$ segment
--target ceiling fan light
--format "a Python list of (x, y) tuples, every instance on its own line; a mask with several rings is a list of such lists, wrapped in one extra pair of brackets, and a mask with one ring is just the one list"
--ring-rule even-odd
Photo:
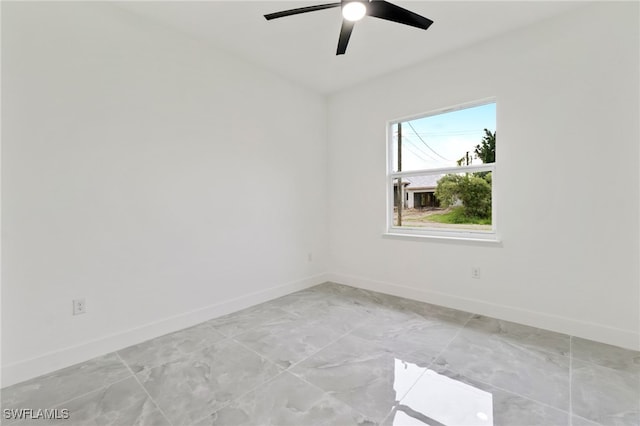
[(343, 6), (342, 11), (343, 17), (347, 20), (352, 22), (357, 21), (361, 19), (365, 16), (366, 12), (366, 6), (362, 2), (358, 1), (354, 1), (347, 3)]

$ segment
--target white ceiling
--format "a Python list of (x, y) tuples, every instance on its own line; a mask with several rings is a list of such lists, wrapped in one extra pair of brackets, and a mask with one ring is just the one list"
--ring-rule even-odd
[(370, 17), (366, 17), (355, 26), (346, 54), (341, 56), (335, 55), (341, 20), (340, 7), (268, 21), (264, 19), (263, 14), (293, 8), (332, 2), (328, 1), (159, 1), (119, 2), (118, 6), (197, 37), (322, 93), (331, 93), (361, 81), (394, 71), (439, 55), (537, 22), (586, 4), (579, 1), (414, 1), (399, 0), (392, 2), (431, 19), (435, 22), (427, 31)]

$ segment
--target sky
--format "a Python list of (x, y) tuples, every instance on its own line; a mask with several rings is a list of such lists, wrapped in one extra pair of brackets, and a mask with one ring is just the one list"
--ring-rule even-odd
[[(457, 166), (457, 160), (464, 156), (467, 150), (472, 157), (475, 146), (479, 144), (484, 136), (484, 127), (492, 131), (496, 131), (496, 103), (492, 103), (478, 106), (425, 117), (408, 121), (402, 123), (402, 170), (405, 171), (438, 168)], [(393, 169), (397, 172), (397, 127), (395, 123), (392, 128), (393, 140)], [(474, 158), (472, 164), (481, 164), (481, 160)]]

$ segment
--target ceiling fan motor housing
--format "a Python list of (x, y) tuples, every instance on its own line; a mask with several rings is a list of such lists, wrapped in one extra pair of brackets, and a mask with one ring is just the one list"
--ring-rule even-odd
[(367, 11), (367, 7), (368, 1), (356, 0), (342, 0), (342, 12), (344, 19), (354, 22), (360, 20), (366, 15)]

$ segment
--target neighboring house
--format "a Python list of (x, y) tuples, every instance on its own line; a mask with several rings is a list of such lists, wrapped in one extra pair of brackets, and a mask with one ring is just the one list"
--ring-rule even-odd
[[(438, 180), (443, 176), (439, 175), (428, 175), (426, 176), (404, 177), (402, 180), (405, 196), (404, 208), (432, 208), (439, 207), (439, 202), (435, 196), (435, 192)], [(397, 190), (394, 190), (394, 202), (397, 206)]]

